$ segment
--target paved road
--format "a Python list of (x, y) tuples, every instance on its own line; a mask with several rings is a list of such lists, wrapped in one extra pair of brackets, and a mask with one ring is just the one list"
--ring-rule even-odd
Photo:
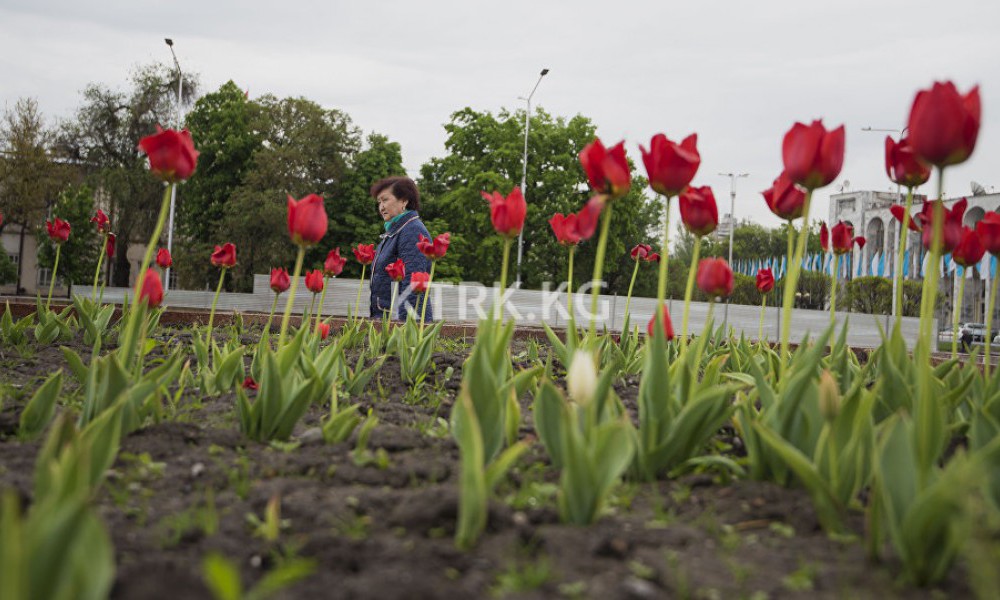
[[(432, 287), (431, 300), (435, 317), (458, 323), (473, 323), (490, 308), (494, 289), (473, 285), (436, 284)], [(519, 290), (510, 292), (504, 307), (507, 315), (521, 323), (531, 325), (546, 323), (554, 327), (566, 326), (568, 316), (565, 293)], [(267, 275), (255, 275), (254, 293), (225, 293), (220, 296), (217, 308), (221, 312), (241, 311), (268, 312), (274, 299)], [(881, 344), (880, 330), (892, 325), (890, 317), (879, 315), (837, 313), (838, 325), (850, 320), (848, 343), (855, 346), (874, 347)], [(330, 287), (323, 308), (324, 315), (345, 316), (354, 311), (358, 288), (357, 280), (335, 280)], [(815, 336), (829, 325), (829, 311), (797, 309), (792, 314), (792, 341), (798, 341), (808, 334)], [(743, 334), (753, 339), (757, 339), (761, 313), (759, 306), (731, 305), (729, 309), (729, 325), (737, 335)], [(626, 301), (624, 297), (599, 296), (598, 327), (620, 332), (623, 325)], [(210, 309), (213, 293), (209, 291), (173, 290), (166, 296), (164, 304), (177, 307)], [(630, 309), (632, 324), (644, 327), (653, 314), (656, 301), (650, 298), (633, 298)], [(691, 305), (689, 321), (691, 333), (699, 333), (704, 329), (710, 305), (696, 302)], [(779, 340), (780, 312), (779, 307), (769, 307), (765, 313), (764, 336), (773, 341)], [(578, 324), (589, 322), (590, 295), (577, 294), (573, 302)], [(918, 318), (903, 318), (902, 332), (911, 348), (918, 333)], [(683, 300), (673, 300), (669, 309), (675, 331), (680, 333), (683, 307)], [(312, 298), (300, 280), (294, 311), (301, 312), (307, 309)], [(105, 302), (121, 302), (128, 290), (121, 288), (106, 288), (104, 295)], [(361, 290), (361, 309), (366, 315), (368, 310), (368, 287), (366, 283)], [(725, 304), (718, 304), (714, 310), (715, 322), (721, 323), (725, 310)], [(279, 302), (279, 314), (284, 306), (284, 295)]]

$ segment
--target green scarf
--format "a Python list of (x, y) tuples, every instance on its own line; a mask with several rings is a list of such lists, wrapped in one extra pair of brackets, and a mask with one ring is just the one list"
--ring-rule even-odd
[(405, 216), (413, 212), (412, 210), (407, 210), (385, 222), (384, 227), (386, 232), (389, 232), (393, 225), (403, 218)]

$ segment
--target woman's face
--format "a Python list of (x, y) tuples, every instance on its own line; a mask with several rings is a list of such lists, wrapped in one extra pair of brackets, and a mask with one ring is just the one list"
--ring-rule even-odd
[(377, 197), (378, 208), (379, 212), (384, 220), (388, 221), (397, 216), (406, 210), (407, 202), (399, 199), (394, 196), (390, 188), (387, 188), (379, 193)]

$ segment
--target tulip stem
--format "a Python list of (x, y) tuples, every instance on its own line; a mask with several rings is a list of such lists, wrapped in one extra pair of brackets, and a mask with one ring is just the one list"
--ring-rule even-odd
[(308, 308), (304, 310), (303, 316), (301, 321), (302, 327), (308, 328), (310, 320), (313, 314), (315, 306), (316, 300), (316, 293), (312, 293), (311, 299)]
[[(320, 300), (319, 305), (316, 311), (315, 322), (315, 328), (318, 332), (319, 324), (320, 324), (324, 306), (325, 304), (325, 297), (330, 284), (330, 279), (331, 278), (327, 277), (324, 282), (324, 287), (321, 296)], [(315, 300), (315, 294), (314, 297)]]
[(152, 261), (154, 250), (157, 245), (166, 221), (171, 195), (171, 189), (175, 184), (169, 184), (165, 186), (157, 221), (147, 246), (143, 261), (136, 277), (137, 287), (133, 296), (129, 316), (129, 321), (125, 327), (120, 346), (126, 364), (122, 365), (128, 370), (130, 367), (130, 360), (135, 354), (135, 346), (144, 337), (145, 333), (135, 331), (138, 326), (134, 321), (140, 301), (140, 289), (147, 270)]
[(428, 278), (428, 284), (427, 289), (423, 294), (423, 298), (421, 311), (419, 340), (423, 341), (426, 314), (426, 310), (430, 293), (430, 287), (433, 280), (436, 263), (436, 261), (431, 261), (431, 266)]
[(912, 204), (913, 192), (913, 188), (909, 186), (905, 206), (905, 210), (901, 225), (899, 247), (897, 252), (896, 271), (895, 276), (897, 280), (896, 295), (894, 299), (896, 316), (896, 328), (901, 327), (901, 321), (903, 314), (902, 308), (903, 288), (903, 265), (908, 238), (910, 221), (910, 212)]
[(493, 311), (495, 320), (502, 320), (503, 311), (502, 304), (504, 300), (509, 263), (509, 255), (512, 242), (512, 238), (504, 236), (504, 241), (499, 296), (494, 298), (494, 309)]
[(106, 232), (103, 237), (101, 250), (99, 256), (99, 258), (95, 272), (93, 283), (93, 291), (92, 296), (96, 302), (97, 296), (97, 289), (100, 272), (107, 246), (107, 242), (108, 238)]
[(394, 281), (392, 285), (392, 289), (391, 300), (389, 309), (388, 314), (388, 321), (391, 321), (394, 317), (396, 313), (395, 308), (398, 296), (399, 286), (400, 281)]
[(763, 344), (763, 333), (765, 317), (766, 309), (766, 301), (767, 297), (765, 293), (762, 296), (761, 312), (759, 328), (758, 339), (758, 344)]
[(50, 285), (46, 305), (46, 312), (49, 312), (51, 299), (57, 274), (61, 251), (61, 244), (56, 244), (56, 251), (53, 268), (50, 279)]
[(834, 252), (832, 275), (831, 289), (830, 310), (831, 314), (830, 319), (831, 326), (834, 326), (836, 322), (835, 315), (836, 310), (837, 290), (839, 275), (839, 265), (840, 255)]
[(212, 339), (212, 332), (215, 310), (216, 312), (217, 301), (219, 297), (226, 273), (226, 269), (222, 268), (216, 290), (211, 307), (206, 334), (206, 345), (210, 346)]
[(985, 320), (986, 329), (986, 333), (984, 357), (984, 369), (985, 381), (989, 382), (992, 344), (991, 333), (991, 328), (995, 302), (997, 291), (997, 279), (992, 272), (992, 262), (995, 258), (991, 258), (988, 262), (988, 269), (992, 278), (991, 285), (991, 291), (987, 301), (987, 312)]
[(592, 337), (596, 335), (596, 320), (598, 304), (600, 292), (600, 285), (602, 277), (606, 251), (607, 241), (613, 210), (613, 204), (608, 202), (601, 226), (601, 231), (598, 243), (593, 274), (591, 296), (591, 308), (589, 332)]
[(277, 348), (281, 347), (287, 331), (288, 322), (290, 317), (294, 302), (295, 295), (300, 275), (305, 253), (305, 246), (299, 246), (290, 289), (283, 316)]
[(275, 312), (280, 294), (276, 292), (272, 306), (270, 310), (269, 316), (265, 325), (262, 332), (265, 335), (269, 334), (270, 330), (270, 326)]
[(639, 267), (639, 259), (634, 260), (635, 264), (631, 278), (627, 294), (627, 298), (624, 316), (624, 329), (627, 333), (630, 311), (630, 304), (632, 296), (634, 284), (636, 279)]
[[(953, 300), (953, 331), (952, 354), (952, 358), (957, 358), (958, 332), (958, 327), (964, 299), (964, 293), (966, 280), (964, 271), (966, 267), (962, 267), (962, 273), (957, 296)], [(957, 267), (955, 271), (955, 276), (959, 277)]]
[(575, 324), (575, 319), (573, 311), (573, 302), (574, 290), (573, 283), (574, 279), (573, 274), (575, 249), (577, 248), (576, 244), (569, 247), (568, 277), (567, 302), (567, 307), (571, 324)]
[[(812, 190), (808, 190), (805, 197), (802, 216), (803, 220), (802, 227), (795, 248), (795, 255), (791, 256), (787, 268), (783, 304), (781, 340), (781, 355), (782, 375), (788, 358), (791, 317), (795, 299), (795, 295), (807, 238), (809, 233), (809, 218)], [(792, 247), (792, 241), (793, 227), (789, 221), (789, 251)]]
[(657, 293), (657, 310), (661, 310), (665, 299), (668, 279), (668, 263), (669, 241), (670, 213), (670, 196), (666, 196), (665, 204), (666, 204), (664, 220), (664, 226), (659, 271)]
[(693, 292), (697, 268), (699, 260), (702, 236), (698, 235), (695, 239), (692, 254), (692, 258), (685, 291), (684, 307), (682, 321), (681, 352), (686, 350), (688, 339), (689, 310)]
[(929, 270), (925, 275), (921, 304), (920, 340), (924, 345), (929, 357), (933, 350), (932, 343), (932, 321), (937, 298), (937, 293), (940, 274), (940, 263), (942, 247), (944, 210), (941, 198), (943, 191), (943, 167), (939, 170), (938, 185), (938, 199), (932, 206), (932, 229), (930, 255), (928, 266)]
[(363, 286), (365, 279), (366, 269), (367, 265), (362, 264), (362, 271), (358, 286), (357, 295), (356, 301), (354, 309), (354, 318), (356, 321), (360, 312), (360, 304), (361, 294)]

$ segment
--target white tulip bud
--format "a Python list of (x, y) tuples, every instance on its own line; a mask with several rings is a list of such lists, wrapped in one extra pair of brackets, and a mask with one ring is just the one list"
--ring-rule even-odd
[(568, 392), (571, 399), (582, 406), (589, 404), (595, 394), (598, 382), (597, 371), (593, 354), (584, 350), (575, 350), (566, 379)]

